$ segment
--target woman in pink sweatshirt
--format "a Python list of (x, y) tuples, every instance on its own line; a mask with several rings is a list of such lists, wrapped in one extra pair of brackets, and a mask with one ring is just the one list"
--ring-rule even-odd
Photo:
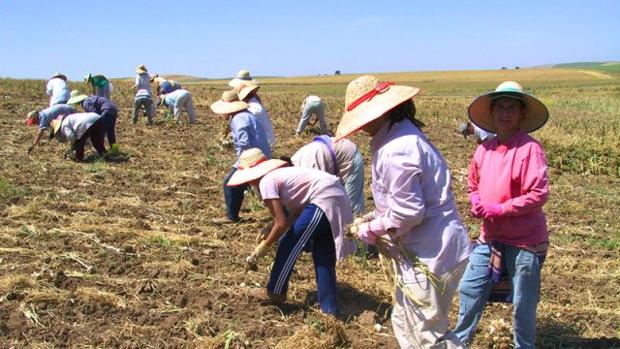
[(507, 295), (514, 304), (513, 319), (515, 348), (535, 348), (536, 310), (539, 299), (541, 267), (548, 247), (548, 233), (545, 216), (542, 209), (548, 197), (547, 165), (544, 151), (540, 143), (528, 134), (542, 127), (548, 119), (548, 110), (541, 101), (523, 92), (522, 86), (511, 80), (499, 85), (495, 91), (478, 97), (470, 106), (468, 112), (472, 122), (486, 131), (497, 133), (497, 137), (480, 144), (475, 152), (469, 168), (468, 187), (472, 215), (483, 220), (481, 231), (460, 284), (460, 308), (455, 333), (466, 346), (471, 343), (485, 305), (492, 293), (493, 285), (500, 281), (501, 274), (507, 274), (512, 291)]

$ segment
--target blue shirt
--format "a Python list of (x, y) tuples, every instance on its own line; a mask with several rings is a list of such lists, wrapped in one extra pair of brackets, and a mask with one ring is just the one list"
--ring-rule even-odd
[(50, 122), (54, 119), (61, 115), (68, 115), (72, 114), (77, 113), (76, 109), (70, 105), (66, 104), (56, 104), (40, 111), (39, 112), (39, 129), (46, 129), (50, 127)]
[(164, 80), (160, 85), (159, 90), (160, 88), (160, 94), (165, 94), (170, 93), (181, 88), (181, 86), (178, 82), (174, 81)]
[(240, 153), (247, 149), (256, 147), (262, 150), (268, 159), (272, 157), (271, 150), (267, 140), (267, 136), (263, 128), (257, 121), (254, 115), (245, 110), (234, 115), (229, 124), (233, 137), (233, 142), (235, 147), (237, 159), (233, 167), (238, 167)]
[(104, 97), (96, 96), (91, 96), (82, 101), (82, 106), (85, 112), (93, 112), (102, 115), (107, 112), (108, 113), (118, 113), (118, 109), (116, 105), (110, 100)]

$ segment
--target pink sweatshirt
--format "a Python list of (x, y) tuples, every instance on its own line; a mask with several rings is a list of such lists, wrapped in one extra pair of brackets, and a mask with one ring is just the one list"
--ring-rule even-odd
[(468, 178), (469, 194), (470, 198), (478, 192), (482, 203), (501, 203), (505, 212), (502, 217), (491, 219), (484, 219), (481, 231), (481, 240), (486, 241), (494, 240), (518, 247), (531, 246), (548, 240), (548, 233), (545, 216), (542, 209), (548, 197), (548, 188), (547, 165), (543, 147), (533, 138), (520, 130), (503, 144), (496, 138), (485, 142), (478, 146), (471, 161)]

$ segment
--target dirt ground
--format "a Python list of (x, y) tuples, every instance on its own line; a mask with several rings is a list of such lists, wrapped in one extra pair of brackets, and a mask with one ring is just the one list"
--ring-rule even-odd
[[(142, 117), (137, 126), (131, 124), (131, 91), (120, 82), (113, 97), (121, 108), (116, 131), (121, 152), (106, 162), (90, 157), (88, 163), (77, 163), (64, 158), (65, 146), (53, 141), (43, 142), (30, 156), (25, 152), (33, 140), (35, 128), (23, 124), (27, 111), (47, 104), (42, 81), (0, 81), (0, 348), (397, 348), (389, 320), (391, 293), (376, 259), (367, 260), (362, 256), (348, 258), (338, 269), (343, 317), (337, 320), (320, 314), (316, 304), (314, 273), (309, 254), (302, 255), (291, 281), (286, 306), (260, 306), (249, 297), (250, 289), (264, 285), (273, 257), (273, 252), (253, 271), (245, 271), (242, 260), (253, 250), (255, 235), (270, 219), (254, 195), (246, 195), (241, 224), (214, 226), (210, 219), (224, 214), (221, 183), (234, 160), (234, 150), (219, 147), (222, 120), (208, 110), (208, 105), (219, 97), (224, 86), (191, 85), (199, 123), (190, 125), (166, 121), (160, 107), (156, 124), (148, 127)], [(542, 299), (539, 309), (539, 348), (620, 348), (620, 255), (617, 250), (588, 247), (567, 243), (552, 243), (543, 274)], [(272, 116), (278, 140), (275, 155), (288, 155), (313, 137), (314, 127), (301, 137), (294, 137), (303, 92), (286, 92), (286, 87), (265, 87), (262, 97)], [(455, 191), (463, 217), (467, 211), (464, 178), (469, 155), (476, 145), (456, 135), (451, 119), (427, 127), (429, 138), (439, 145), (453, 172)], [(594, 188), (602, 187), (615, 205), (620, 191), (617, 177), (590, 178), (560, 173), (552, 169), (554, 197), (600, 212), (600, 202), (584, 200), (578, 191), (585, 179)], [(510, 323), (511, 307), (494, 304), (487, 309), (474, 348), (498, 347), (499, 339), (492, 336), (509, 336), (509, 328), (502, 329), (501, 318)], [(561, 202), (549, 206), (550, 228), (564, 235), (595, 234), (582, 228), (571, 231), (571, 223), (588, 218), (566, 213)], [(328, 120), (334, 130), (338, 121), (344, 86), (338, 86), (338, 92), (327, 97)], [(353, 138), (363, 148), (366, 164), (370, 161), (366, 138), (360, 136)], [(500, 330), (494, 335), (487, 335), (492, 325)], [(466, 221), (471, 228), (477, 223), (467, 216)], [(430, 103), (445, 103), (429, 95)], [(455, 321), (457, 299), (451, 315)], [(615, 216), (617, 209), (606, 213)]]

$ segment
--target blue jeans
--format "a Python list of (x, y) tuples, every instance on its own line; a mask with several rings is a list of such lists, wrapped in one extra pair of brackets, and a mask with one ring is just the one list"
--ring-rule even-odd
[[(511, 280), (513, 305), (513, 316), (514, 340), (516, 349), (535, 348), (536, 316), (536, 311), (539, 300), (540, 284), (541, 280), (540, 275), (541, 266), (539, 259), (535, 253), (507, 245), (502, 255), (504, 264)], [(454, 332), (464, 344), (470, 345), (492, 288), (493, 283), (488, 271), (491, 254), (489, 245), (477, 245), (470, 256), (467, 267), (460, 284), (460, 305), (457, 323)]]
[(234, 166), (225, 178), (223, 185), (227, 216), (230, 220), (235, 221), (239, 221), (240, 219), (239, 214), (242, 204), (244, 196), (244, 192), (249, 185), (245, 184), (239, 186), (231, 187), (227, 186), (227, 184), (230, 180), (232, 176), (237, 170)]
[(269, 292), (282, 295), (287, 293), (289, 279), (292, 273), (295, 262), (302, 250), (308, 250), (312, 252), (315, 271), (315, 275), (318, 291), (318, 300), (322, 312), (335, 315), (339, 314), (339, 306), (337, 298), (336, 263), (336, 257), (335, 246), (330, 224), (324, 212), (314, 204), (310, 204), (305, 207), (293, 226), (286, 232), (279, 245), (267, 288)]

